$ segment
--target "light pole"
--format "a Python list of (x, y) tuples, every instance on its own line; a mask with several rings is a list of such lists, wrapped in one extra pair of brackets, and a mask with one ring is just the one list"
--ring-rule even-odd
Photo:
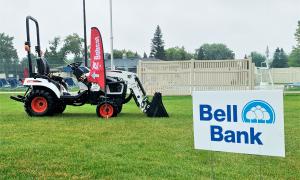
[(88, 62), (87, 51), (87, 44), (86, 29), (86, 17), (85, 4), (85, 0), (83, 0), (83, 12), (84, 28), (84, 62), (86, 67), (88, 66)]
[(114, 62), (113, 51), (113, 31), (112, 16), (112, 0), (110, 0), (110, 35), (111, 47), (110, 45), (111, 51), (111, 70), (115, 70)]

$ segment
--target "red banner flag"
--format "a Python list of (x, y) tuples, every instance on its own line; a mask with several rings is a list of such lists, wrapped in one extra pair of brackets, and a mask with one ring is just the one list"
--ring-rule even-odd
[(97, 83), (103, 91), (105, 91), (106, 79), (105, 70), (104, 53), (103, 48), (103, 44), (100, 32), (97, 27), (92, 27), (91, 30), (91, 38), (90, 57), (90, 73), (88, 77), (88, 81), (90, 82)]

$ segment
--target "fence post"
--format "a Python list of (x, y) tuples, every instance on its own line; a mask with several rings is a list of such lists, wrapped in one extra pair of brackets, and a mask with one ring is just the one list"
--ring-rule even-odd
[(142, 66), (142, 62), (141, 61), (143, 60), (139, 60), (138, 63), (137, 69), (137, 73), (138, 77), (142, 80), (142, 76), (141, 73), (142, 75), (141, 70)]
[(195, 60), (193, 59), (191, 59), (190, 62), (190, 95), (192, 95), (192, 91), (194, 90), (194, 76), (195, 62), (194, 64)]
[(254, 88), (254, 70), (255, 66), (252, 64), (252, 60), (251, 56), (248, 60), (249, 66), (249, 77), (250, 85), (249, 83), (250, 87), (250, 90), (253, 90)]

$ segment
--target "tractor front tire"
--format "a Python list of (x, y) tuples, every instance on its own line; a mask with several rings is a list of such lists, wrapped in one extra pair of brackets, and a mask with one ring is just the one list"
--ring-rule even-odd
[(98, 105), (97, 104), (96, 112), (98, 116), (99, 117), (103, 118), (107, 118), (116, 117), (118, 112), (118, 109), (113, 103), (109, 102), (104, 102), (102, 103)]
[(62, 103), (64, 102), (59, 101), (56, 103), (56, 107), (54, 109), (54, 113), (58, 114), (62, 114), (66, 108), (66, 104)]
[(119, 114), (122, 110), (122, 106), (124, 105), (119, 105), (121, 106), (118, 106), (117, 113)]
[(50, 93), (47, 91), (39, 89), (34, 89), (36, 90), (32, 90), (26, 97), (25, 101), (24, 106), (26, 113), (30, 116), (42, 116), (53, 115), (54, 111), (54, 98), (51, 93)]

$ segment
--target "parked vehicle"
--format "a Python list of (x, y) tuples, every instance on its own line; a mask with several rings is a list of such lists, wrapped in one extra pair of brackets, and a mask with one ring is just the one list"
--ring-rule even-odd
[(13, 88), (19, 88), (23, 87), (22, 83), (15, 78), (9, 78), (11, 79), (7, 79), (7, 80), (9, 83), (12, 89)]
[(290, 83), (286, 85), (288, 87), (286, 88), (291, 88), (300, 87), (300, 82), (293, 82), (295, 83)]
[(2, 88), (10, 88), (11, 87), (10, 83), (5, 79), (4, 78), (0, 79), (0, 80), (2, 83)]

